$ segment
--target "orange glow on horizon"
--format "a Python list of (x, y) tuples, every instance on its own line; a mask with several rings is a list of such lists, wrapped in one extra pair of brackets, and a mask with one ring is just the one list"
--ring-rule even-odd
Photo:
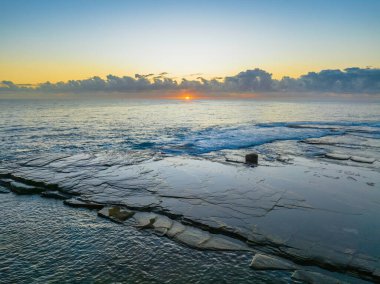
[(172, 96), (169, 97), (169, 98), (178, 100), (187, 101), (191, 101), (195, 99), (199, 99), (202, 98), (201, 94), (195, 91), (191, 90), (180, 90), (182, 91), (174, 92)]

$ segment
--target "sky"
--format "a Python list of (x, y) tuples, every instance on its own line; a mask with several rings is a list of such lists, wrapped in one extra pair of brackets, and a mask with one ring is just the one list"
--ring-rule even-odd
[(53, 82), (86, 79), (96, 75), (102, 78), (110, 74), (118, 76), (167, 72), (171, 78), (194, 78), (200, 76), (208, 79), (235, 75), (244, 70), (258, 68), (268, 71), (276, 80), (286, 76), (297, 77), (310, 71), (319, 71), (325, 69), (342, 69), (350, 67), (380, 67), (380, 0), (298, 1), (294, 0), (228, 1), (180, 1), (76, 0), (38, 1), (0, 0), (0, 81), (8, 80), (18, 84), (34, 84), (48, 81)]

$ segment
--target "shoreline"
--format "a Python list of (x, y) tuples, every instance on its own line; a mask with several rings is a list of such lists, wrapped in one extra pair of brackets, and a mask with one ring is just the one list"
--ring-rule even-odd
[[(367, 259), (376, 259), (371, 256), (366, 257), (361, 251), (360, 245), (353, 251), (344, 251), (352, 248), (346, 247), (341, 250), (343, 254), (338, 251), (324, 255), (329, 246), (325, 239), (314, 249), (314, 253), (307, 255), (301, 249), (288, 245), (300, 242), (299, 237), (286, 240), (288, 233), (283, 228), (280, 221), (269, 217), (281, 211), (281, 215), (294, 218), (289, 212), (297, 211), (296, 215), (319, 211), (323, 212), (311, 217), (326, 220), (326, 215), (360, 216), (356, 209), (349, 212), (340, 211), (336, 208), (318, 208), (313, 204), (307, 204), (312, 199), (295, 196), (301, 192), (294, 191), (288, 196), (283, 194), (289, 194), (288, 189), (278, 191), (279, 184), (286, 188), (291, 172), (297, 175), (298, 169), (316, 168), (315, 173), (330, 165), (334, 168), (338, 166), (329, 162), (310, 161), (300, 158), (295, 158), (295, 165), (249, 168), (240, 165), (236, 166), (226, 165), (205, 160), (174, 157), (156, 157), (135, 163), (127, 160), (125, 156), (115, 160), (108, 156), (83, 154), (61, 157), (54, 157), (34, 159), (22, 163), (14, 168), (14, 174), (6, 176), (2, 169), (2, 178), (12, 178), (19, 181), (68, 193), (80, 195), (85, 200), (107, 205), (117, 205), (137, 211), (154, 212), (193, 227), (197, 227), (213, 234), (217, 233), (249, 242), (248, 246), (256, 250), (285, 258), (302, 265), (315, 265), (333, 271), (343, 272), (369, 280), (378, 279), (376, 268), (378, 264), (371, 262)], [(215, 212), (217, 201), (223, 205), (223, 193), (218, 186), (224, 187), (228, 192), (228, 180), (237, 186), (246, 187), (250, 183), (255, 182), (257, 203), (255, 210), (249, 210), (246, 203), (233, 195), (229, 196), (235, 201), (227, 200), (231, 204), (225, 204)], [(237, 214), (243, 216), (257, 216), (249, 222), (255, 225), (256, 231), (248, 234), (244, 226), (238, 224)], [(94, 189), (102, 185), (99, 181), (100, 176), (113, 183), (113, 188), (106, 190), (108, 196)], [(363, 186), (368, 174), (371, 170), (339, 165), (341, 169), (351, 170), (355, 169), (361, 176)], [(99, 168), (101, 175), (89, 178), (84, 169), (92, 171), (88, 168)], [(213, 220), (205, 213), (197, 216), (200, 209), (210, 213), (225, 214)], [(201, 206), (189, 214), (189, 208), (195, 206), (203, 200), (208, 202), (208, 206)], [(318, 179), (328, 185), (335, 178), (319, 175)], [(67, 176), (74, 177), (78, 183), (69, 190)], [(129, 198), (115, 198), (112, 194), (123, 192), (127, 189)], [(271, 182), (262, 187), (262, 178), (278, 179), (275, 183)], [(162, 200), (158, 203), (151, 197), (158, 194)], [(264, 234), (267, 221), (272, 229)], [(179, 194), (174, 190), (182, 187), (187, 189)], [(215, 226), (215, 220), (224, 221), (223, 225)], [(234, 210), (237, 201), (241, 203), (238, 211)], [(178, 206), (181, 202), (188, 205), (193, 202), (192, 206)], [(182, 174), (180, 184), (176, 178), (180, 173)], [(235, 218), (235, 224), (228, 221), (228, 218)], [(309, 175), (305, 180), (310, 182), (313, 175)], [(205, 187), (209, 192), (209, 196), (204, 195)], [(206, 174), (198, 169), (208, 169)], [(347, 179), (346, 185), (350, 184), (354, 182)], [(347, 231), (349, 236), (355, 228)], [(311, 237), (303, 231), (302, 236)], [(245, 190), (233, 188), (241, 193)], [(297, 230), (303, 229), (302, 222)], [(249, 177), (242, 183), (242, 177)], [(209, 184), (201, 187), (206, 180)], [(222, 182), (218, 179), (227, 176)], [(41, 177), (36, 176), (37, 169)], [(340, 173), (347, 178), (350, 175)], [(277, 228), (273, 230), (272, 222)], [(61, 173), (63, 168), (67, 173)], [(276, 178), (270, 177), (275, 173)], [(327, 192), (322, 192), (322, 197)], [(53, 183), (45, 183), (49, 180)], [(306, 241), (304, 248), (308, 246)]]

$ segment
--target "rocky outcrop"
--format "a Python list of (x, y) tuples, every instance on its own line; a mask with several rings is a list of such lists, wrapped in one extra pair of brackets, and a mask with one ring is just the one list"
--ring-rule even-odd
[(284, 259), (281, 259), (277, 257), (261, 254), (260, 255), (259, 253), (254, 256), (250, 265), (253, 268), (257, 270), (295, 270), (300, 267), (291, 262)]
[(206, 250), (242, 251), (253, 251), (247, 245), (240, 241), (218, 234), (212, 234), (207, 231), (201, 229), (186, 225), (162, 215), (149, 212), (136, 212), (133, 217), (136, 222), (137, 227), (145, 229), (151, 229), (160, 235), (164, 235), (176, 241), (197, 249)]
[(334, 153), (329, 153), (325, 154), (325, 157), (330, 159), (339, 160), (349, 160), (350, 158), (350, 156), (349, 155)]
[(375, 162), (375, 159), (366, 157), (353, 156), (352, 155), (350, 159), (353, 161), (361, 163), (367, 163), (371, 164)]
[(102, 217), (106, 218), (118, 223), (121, 223), (128, 219), (134, 215), (134, 212), (124, 208), (122, 208), (118, 206), (111, 206), (109, 207), (105, 207), (102, 209), (98, 211), (98, 215)]
[(350, 162), (344, 164), (331, 163), (318, 159), (313, 161), (297, 157), (292, 166), (259, 167), (255, 168), (183, 157), (168, 157), (164, 159), (139, 162), (129, 160), (126, 156), (102, 154), (82, 154), (62, 157), (43, 157), (2, 166), (0, 178), (9, 189), (12, 181), (71, 195), (76, 194), (82, 197), (64, 202), (76, 207), (99, 208), (106, 206), (118, 206), (136, 212), (128, 222), (135, 222), (138, 228), (150, 229), (156, 233), (197, 249), (236, 250), (254, 249), (266, 254), (290, 260), (300, 266), (307, 265), (345, 273), (376, 281), (380, 279), (378, 271), (380, 260), (372, 248), (378, 245), (379, 233), (370, 229), (379, 225), (378, 215), (379, 211), (378, 202), (380, 194), (372, 185), (380, 183), (376, 170), (377, 162), (372, 168)]
[(359, 156), (351, 156), (346, 154), (334, 153), (326, 153), (325, 156), (327, 158), (337, 160), (350, 160), (358, 163), (362, 163), (373, 164), (376, 160), (377, 159), (365, 157)]

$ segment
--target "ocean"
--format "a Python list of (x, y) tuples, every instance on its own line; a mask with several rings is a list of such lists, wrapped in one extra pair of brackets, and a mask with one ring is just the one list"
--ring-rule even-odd
[(2, 100), (0, 104), (0, 129), (1, 133), (0, 154), (2, 159), (7, 158), (11, 159), (20, 154), (49, 153), (65, 153), (142, 150), (146, 149), (179, 155), (193, 155), (198, 156), (216, 151), (242, 149), (264, 145), (272, 142), (284, 140), (300, 141), (307, 138), (316, 138), (332, 135), (344, 135), (349, 132), (358, 137), (380, 138), (380, 104), (331, 102), (325, 103), (296, 103), (251, 101), (194, 101), (158, 100), (142, 101), (144, 100), (92, 100), (88, 101), (74, 100)]
[[(0, 194), (2, 213), (0, 230), (0, 283), (39, 283), (43, 282), (110, 283), (292, 283), (291, 272), (273, 269), (262, 271), (248, 267), (253, 255), (259, 252), (291, 261), (303, 269), (355, 283), (378, 280), (380, 265), (379, 255), (380, 223), (376, 217), (380, 212), (380, 104), (348, 101), (326, 102), (243, 100), (162, 100), (94, 99), (58, 99), (0, 100), (0, 186), (6, 194)], [(137, 214), (154, 214), (155, 219), (182, 223), (189, 230), (199, 230), (190, 237), (171, 236), (154, 226), (147, 230), (136, 229), (130, 220), (121, 224), (98, 218), (93, 210), (70, 208), (55, 200), (41, 198), (37, 195), (15, 195), (17, 182), (49, 191), (59, 191), (72, 197), (79, 196), (85, 201), (128, 208)], [(228, 244), (235, 242), (244, 247), (243, 251), (219, 249), (220, 243), (204, 247), (204, 242), (194, 242), (194, 234), (216, 238), (223, 237)], [(259, 154), (259, 165), (254, 167), (244, 163), (244, 156), (252, 151)]]

